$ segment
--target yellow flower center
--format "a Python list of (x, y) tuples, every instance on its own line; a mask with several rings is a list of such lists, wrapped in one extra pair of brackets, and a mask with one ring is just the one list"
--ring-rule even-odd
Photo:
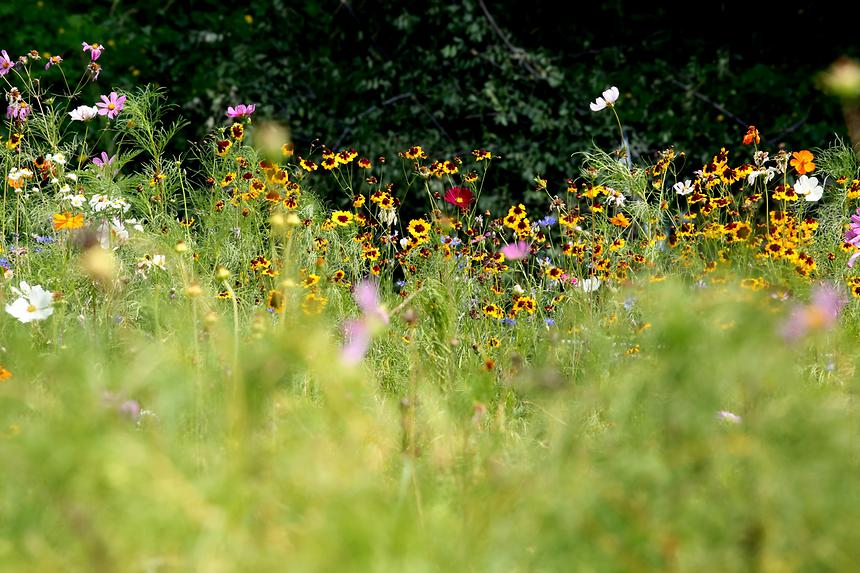
[(33, 306), (35, 305), (30, 304), (29, 306), (28, 304), (27, 311), (28, 313), (32, 313), (37, 311), (37, 307)]
[(107, 107), (110, 110), (114, 110), (116, 106), (112, 103), (109, 103)]

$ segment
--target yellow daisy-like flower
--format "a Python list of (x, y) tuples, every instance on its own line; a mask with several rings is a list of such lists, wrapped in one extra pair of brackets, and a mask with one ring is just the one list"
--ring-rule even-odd
[(302, 309), (305, 314), (312, 315), (317, 315), (321, 313), (329, 300), (325, 297), (321, 296), (316, 293), (310, 292), (305, 298), (302, 304)]
[(227, 187), (235, 181), (236, 177), (236, 172), (228, 172), (225, 176), (220, 182), (221, 187)]
[(316, 285), (320, 281), (320, 276), (315, 274), (309, 274), (301, 283), (303, 288), (310, 288)]
[(423, 218), (411, 220), (407, 228), (409, 234), (419, 239), (424, 239), (429, 235), (430, 225)]
[(330, 220), (335, 224), (341, 226), (347, 226), (354, 220), (354, 216), (351, 212), (345, 211), (336, 211), (332, 213)]
[(608, 219), (610, 223), (616, 226), (624, 228), (628, 227), (630, 225), (630, 221), (623, 213), (619, 213), (614, 216)]

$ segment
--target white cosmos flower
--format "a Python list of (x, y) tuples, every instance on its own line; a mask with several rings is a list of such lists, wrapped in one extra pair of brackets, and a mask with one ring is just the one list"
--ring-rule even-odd
[(601, 282), (598, 278), (594, 277), (590, 277), (580, 282), (581, 287), (584, 292), (589, 293), (597, 290), (601, 287)]
[(23, 323), (47, 319), (53, 312), (53, 295), (50, 291), (45, 291), (41, 285), (30, 286), (26, 281), (22, 281), (18, 288), (12, 287), (12, 291), (20, 297), (5, 306), (5, 311)]
[(677, 194), (682, 196), (687, 195), (693, 192), (694, 188), (692, 184), (692, 181), (688, 179), (682, 182), (679, 182), (672, 186)]
[(824, 189), (819, 183), (817, 177), (809, 177), (803, 174), (795, 183), (794, 189), (797, 194), (805, 196), (805, 200), (811, 202), (818, 201), (822, 197)]
[(756, 179), (761, 176), (765, 176), (765, 183), (769, 182), (775, 177), (776, 169), (772, 167), (767, 168), (753, 171), (748, 175), (747, 180), (749, 185), (753, 185)]
[(608, 107), (612, 107), (617, 100), (620, 94), (618, 88), (613, 86), (602, 93), (602, 97), (598, 97), (595, 101), (590, 104), (590, 107), (593, 112), (597, 112)]
[(69, 113), (73, 121), (88, 121), (98, 116), (98, 107), (82, 105), (77, 108)]
[(67, 197), (72, 207), (79, 208), (83, 207), (86, 202), (86, 198), (83, 194), (74, 195)]

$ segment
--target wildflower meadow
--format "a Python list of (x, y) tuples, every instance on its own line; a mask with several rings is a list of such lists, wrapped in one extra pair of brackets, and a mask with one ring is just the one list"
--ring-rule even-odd
[(738, 127), (735, 139), (704, 150), (665, 149), (647, 158), (631, 152), (624, 118), (633, 87), (608, 85), (579, 104), (613, 145), (560, 152), (569, 176), (555, 181), (539, 172), (501, 208), (488, 180), (505, 155), (478, 142), (459, 155), (441, 155), (421, 142), (397, 151), (292, 143), (289, 129), (240, 96), (218, 114), (207, 136), (179, 154), (170, 145), (185, 123), (164, 89), (149, 85), (109, 87), (98, 76), (111, 62), (111, 46), (83, 41), (61, 55), (0, 53), (5, 109), (0, 145), (3, 193), (0, 220), (0, 571), (160, 572), (305, 571), (854, 571), (860, 558), (855, 526), (860, 520), (860, 346), (860, 164), (854, 147), (838, 138), (808, 142), (802, 149), (768, 148), (757, 126)]

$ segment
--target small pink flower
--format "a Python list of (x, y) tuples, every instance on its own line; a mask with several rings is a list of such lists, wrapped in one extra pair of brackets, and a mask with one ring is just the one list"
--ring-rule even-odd
[(838, 290), (832, 285), (822, 283), (815, 287), (810, 304), (795, 307), (792, 311), (782, 330), (783, 337), (789, 341), (800, 339), (811, 331), (824, 331), (833, 328), (837, 322), (839, 313), (846, 302)]
[(10, 119), (14, 119), (22, 122), (26, 121), (27, 117), (31, 113), (32, 109), (25, 101), (18, 101), (9, 105), (7, 109), (6, 117)]
[[(851, 220), (848, 231), (846, 231), (844, 238), (846, 242), (855, 247), (860, 247), (860, 208), (857, 208), (856, 213), (851, 216)], [(856, 251), (848, 260), (848, 267), (853, 268), (855, 261), (860, 255), (860, 251)]]
[(117, 96), (116, 92), (111, 92), (108, 96), (102, 95), (101, 97), (102, 101), (95, 104), (99, 108), (98, 115), (107, 115), (109, 119), (114, 119), (124, 107), (126, 96)]
[(232, 118), (240, 118), (247, 117), (253, 114), (255, 110), (255, 104), (238, 104), (235, 108), (231, 106), (227, 108), (226, 116)]
[(50, 69), (53, 65), (57, 65), (63, 62), (63, 58), (60, 56), (53, 56), (49, 57), (45, 66), (46, 71)]
[(15, 64), (10, 58), (5, 49), (0, 52), (0, 76), (4, 76), (10, 72), (14, 68)]
[(347, 364), (357, 364), (365, 355), (369, 349), (374, 329), (388, 324), (390, 319), (385, 309), (381, 307), (378, 295), (378, 284), (368, 280), (362, 280), (355, 286), (353, 294), (356, 303), (362, 311), (363, 315), (358, 319), (348, 320), (344, 324), (345, 343), (341, 353), (342, 360)]
[(530, 246), (524, 241), (519, 240), (514, 243), (511, 243), (501, 248), (501, 252), (505, 255), (506, 260), (519, 260), (527, 258), (530, 252)]
[(89, 51), (91, 55), (91, 60), (94, 61), (98, 60), (101, 54), (105, 48), (103, 45), (97, 43), (89, 44), (85, 42), (82, 42), (83, 50), (85, 52)]
[(727, 422), (734, 424), (740, 424), (742, 421), (742, 417), (729, 411), (718, 411), (715, 417), (719, 420)]
[(103, 151), (100, 155), (92, 159), (92, 163), (100, 167), (110, 166), (115, 160), (116, 156), (109, 157), (107, 153)]

